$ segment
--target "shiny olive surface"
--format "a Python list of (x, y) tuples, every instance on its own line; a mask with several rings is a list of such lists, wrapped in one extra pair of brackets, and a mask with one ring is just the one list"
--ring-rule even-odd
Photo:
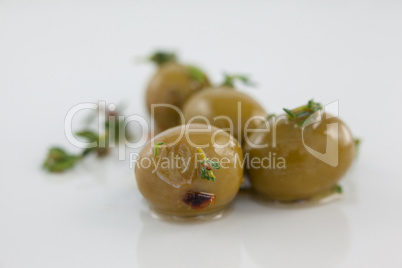
[[(186, 122), (187, 122), (196, 116), (202, 116), (206, 118), (211, 125), (224, 129), (230, 133), (241, 142), (242, 142), (244, 135), (244, 128), (248, 120), (254, 116), (260, 116), (265, 117), (266, 113), (263, 107), (255, 100), (250, 96), (242, 92), (240, 92), (230, 87), (219, 87), (208, 90), (204, 90), (193, 95), (184, 105), (183, 111)], [(256, 128), (261, 121), (261, 119), (253, 119), (248, 125), (248, 129)], [(205, 119), (194, 119), (194, 122), (205, 123)]]
[[(277, 123), (274, 129), (272, 120), (278, 120), (278, 118), (270, 120), (270, 132), (253, 133), (250, 137), (251, 144), (244, 144), (245, 157), (249, 157), (248, 163), (253, 159), (265, 160), (265, 164), (249, 165), (248, 170), (251, 183), (256, 191), (271, 199), (281, 201), (293, 201), (312, 198), (333, 189), (352, 163), (355, 155), (355, 144), (351, 132), (340, 119), (326, 115), (322, 121), (318, 121), (306, 126), (304, 130), (298, 125), (298, 121), (290, 120), (283, 116)], [(320, 159), (314, 156), (312, 150), (323, 154), (328, 153), (324, 156), (316, 154)], [(255, 148), (264, 144), (268, 144), (268, 148)], [(273, 135), (276, 135), (276, 147), (274, 143)], [(302, 140), (302, 130), (304, 139), (305, 146)], [(311, 148), (309, 152), (307, 148)]]
[[(190, 69), (195, 67), (188, 66), (174, 62), (167, 62), (159, 66), (157, 71), (150, 81), (146, 91), (146, 102), (148, 111), (151, 115), (151, 104), (169, 104), (175, 106), (180, 110), (183, 106), (185, 101), (194, 93), (210, 85), (208, 78), (201, 73), (201, 77), (194, 77)], [(162, 107), (154, 108), (154, 118), (157, 130), (162, 131), (181, 124), (179, 113), (172, 108)]]
[[(243, 173), (243, 166), (238, 164), (243, 160), (241, 146), (232, 136), (220, 129), (212, 127), (208, 130), (208, 126), (200, 124), (177, 126), (163, 132), (158, 135), (142, 149), (136, 162), (135, 173), (138, 187), (141, 193), (156, 211), (166, 214), (180, 216), (193, 216), (210, 213), (221, 210), (235, 197), (241, 185)], [(216, 177), (214, 181), (202, 178), (202, 167), (201, 158), (197, 151), (197, 147), (201, 148), (207, 158), (219, 162), (220, 168), (211, 170)], [(155, 144), (162, 144), (160, 148), (155, 151)]]

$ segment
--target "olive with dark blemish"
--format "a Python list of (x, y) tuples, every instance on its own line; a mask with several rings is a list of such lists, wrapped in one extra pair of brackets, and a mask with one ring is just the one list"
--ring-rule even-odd
[(214, 194), (198, 192), (189, 191), (184, 195), (183, 200), (183, 202), (188, 205), (192, 208), (196, 210), (202, 210), (211, 205), (215, 204), (215, 201), (216, 197)]
[(231, 202), (236, 195), (242, 182), (243, 174), (243, 158), (241, 146), (235, 138), (226, 132), (218, 128), (201, 124), (192, 124), (171, 128), (159, 134), (142, 149), (136, 162), (135, 172), (138, 188), (143, 196), (148, 200), (153, 209), (161, 213), (178, 216), (194, 216), (216, 212), (222, 209)]

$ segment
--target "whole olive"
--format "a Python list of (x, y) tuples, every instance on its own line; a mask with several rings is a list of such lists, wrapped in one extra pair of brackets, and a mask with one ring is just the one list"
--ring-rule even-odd
[[(176, 107), (181, 110), (185, 101), (194, 93), (206, 87), (210, 86), (210, 82), (204, 72), (194, 66), (189, 65), (185, 65), (176, 61), (176, 57), (172, 54), (158, 52), (150, 59), (157, 63), (158, 67), (157, 71), (150, 80), (146, 92), (146, 102), (148, 111), (152, 116), (152, 104), (168, 104)], [(155, 126), (158, 132), (181, 124), (181, 118), (179, 113), (174, 108), (161, 106), (153, 108), (153, 117), (155, 121)]]
[(221, 210), (235, 197), (241, 185), (243, 172), (241, 147), (237, 140), (224, 131), (215, 127), (199, 124), (177, 126), (159, 134), (144, 147), (137, 158), (135, 172), (138, 188), (144, 197), (156, 211), (166, 214), (185, 217), (211, 213)]
[(250, 96), (245, 93), (235, 90), (232, 83), (225, 82), (222, 86), (215, 87), (206, 89), (195, 94), (186, 102), (183, 108), (183, 112), (186, 122), (191, 122), (204, 123), (208, 122), (213, 125), (229, 132), (241, 142), (245, 135), (244, 130), (245, 126), (252, 129), (257, 127), (261, 121), (266, 115), (264, 108), (255, 100)]
[(257, 192), (271, 199), (286, 202), (313, 198), (337, 189), (337, 183), (352, 164), (355, 153), (355, 145), (353, 137), (348, 127), (341, 120), (322, 111), (320, 104), (309, 101), (309, 104), (291, 111), (285, 109), (288, 114), (287, 116), (273, 117), (263, 125), (270, 131), (252, 133), (249, 138), (244, 144), (245, 160), (252, 186)]

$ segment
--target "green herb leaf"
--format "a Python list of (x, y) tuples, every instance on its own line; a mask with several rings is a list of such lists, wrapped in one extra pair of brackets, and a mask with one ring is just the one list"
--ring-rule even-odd
[(98, 142), (99, 140), (99, 135), (94, 132), (90, 130), (84, 130), (82, 131), (74, 133), (78, 136), (85, 138), (90, 142)]
[(212, 169), (220, 169), (220, 165), (215, 161), (213, 161), (207, 158), (201, 148), (197, 147), (196, 149), (198, 153), (201, 157), (202, 161), (201, 162), (201, 178), (213, 181), (214, 183), (216, 178), (212, 171)]
[(204, 179), (210, 180), (210, 178), (207, 174), (206, 168), (204, 167), (202, 167), (201, 170), (201, 178), (206, 178)]
[(357, 147), (359, 147), (361, 143), (361, 139), (359, 138), (355, 138), (354, 140), (356, 148)]
[(215, 161), (210, 161), (210, 163), (213, 169), (220, 169), (220, 165)]
[(195, 66), (190, 66), (192, 65), (188, 66), (187, 67), (188, 72), (190, 76), (190, 77), (200, 83), (203, 83), (205, 80), (205, 76), (203, 72), (197, 67)]
[(129, 140), (132, 138), (127, 128), (125, 128), (125, 124), (124, 119), (118, 116), (117, 114), (110, 112), (107, 117), (107, 119), (105, 122), (105, 127), (106, 131), (111, 138), (117, 143), (118, 143), (122, 142), (122, 138)]
[(212, 174), (211, 176), (211, 171), (207, 170), (204, 166), (201, 169), (201, 178), (206, 179), (210, 181), (216, 182), (215, 181), (215, 176)]
[(339, 185), (338, 184), (335, 188), (335, 192), (341, 194), (342, 194), (343, 190), (341, 186)]
[(83, 149), (85, 150), (81, 153), (81, 157), (82, 155), (83, 157), (96, 150), (98, 148), (94, 147), (93, 148), (89, 148)]
[(81, 158), (81, 156), (70, 154), (68, 153), (63, 149), (59, 147), (54, 147), (49, 149), (47, 157), (42, 166), (50, 172), (63, 172), (66, 170), (73, 168), (77, 161), (78, 162)]
[(164, 63), (169, 62), (173, 62), (177, 60), (175, 53), (163, 51), (156, 51), (155, 53), (151, 55), (148, 59), (153, 62), (159, 65), (161, 65)]
[(267, 116), (267, 120), (269, 120), (277, 115), (273, 113), (274, 114), (270, 114)]
[(232, 75), (224, 74), (224, 81), (222, 84), (222, 86), (235, 87), (234, 85), (236, 81), (240, 81), (241, 82), (245, 85), (250, 86), (255, 86), (255, 83), (251, 81), (247, 75), (238, 74)]
[(360, 138), (356, 138), (354, 139), (355, 147), (355, 158), (357, 158), (357, 156), (358, 156), (361, 145), (361, 141), (362, 142)]
[(299, 121), (297, 125), (298, 127), (302, 127), (310, 118), (311, 121), (310, 116), (312, 115), (316, 112), (322, 109), (322, 105), (319, 103), (314, 102), (312, 98), (311, 100), (309, 100), (307, 104), (291, 110), (289, 109), (283, 108), (287, 115), (289, 120), (303, 118), (305, 118), (305, 120)]
[(158, 149), (160, 149), (160, 146), (164, 144), (165, 143), (161, 142), (159, 143), (155, 143), (154, 146), (154, 156), (158, 155), (157, 154)]
[(291, 110), (284, 108), (283, 109), (287, 114), (289, 119), (290, 119), (295, 117), (292, 112)]

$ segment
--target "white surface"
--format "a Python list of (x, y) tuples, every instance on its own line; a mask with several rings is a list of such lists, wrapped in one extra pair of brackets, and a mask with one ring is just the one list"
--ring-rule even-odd
[[(219, 1), (203, 1), (196, 4), (189, 1), (22, 1), (0, 0), (0, 79), (2, 132), (0, 142), (1, 153), (0, 186), (0, 268), (42, 267), (316, 267), (402, 267), (402, 158), (401, 125), (402, 75), (402, 1)], [(324, 103), (340, 100), (340, 116), (363, 141), (359, 159), (342, 182), (345, 194), (344, 199), (326, 205), (294, 209), (273, 208), (259, 203), (244, 194), (235, 200), (231, 212), (221, 220), (196, 224), (175, 224), (158, 221), (151, 217), (145, 203), (135, 187), (133, 172), (127, 161), (119, 162), (112, 156), (100, 162), (90, 158), (73, 171), (63, 175), (48, 175), (39, 168), (49, 145), (58, 144), (71, 148), (64, 137), (63, 127), (65, 114), (73, 105), (86, 101), (95, 102), (100, 99), (112, 102), (126, 101), (129, 105), (127, 113), (144, 113), (143, 89), (154, 68), (133, 64), (134, 57), (145, 54), (158, 47), (178, 49), (183, 60), (199, 62), (217, 82), (223, 70), (250, 73), (258, 83), (258, 89), (249, 91), (270, 111), (279, 112), (283, 106), (293, 107), (311, 98)]]

